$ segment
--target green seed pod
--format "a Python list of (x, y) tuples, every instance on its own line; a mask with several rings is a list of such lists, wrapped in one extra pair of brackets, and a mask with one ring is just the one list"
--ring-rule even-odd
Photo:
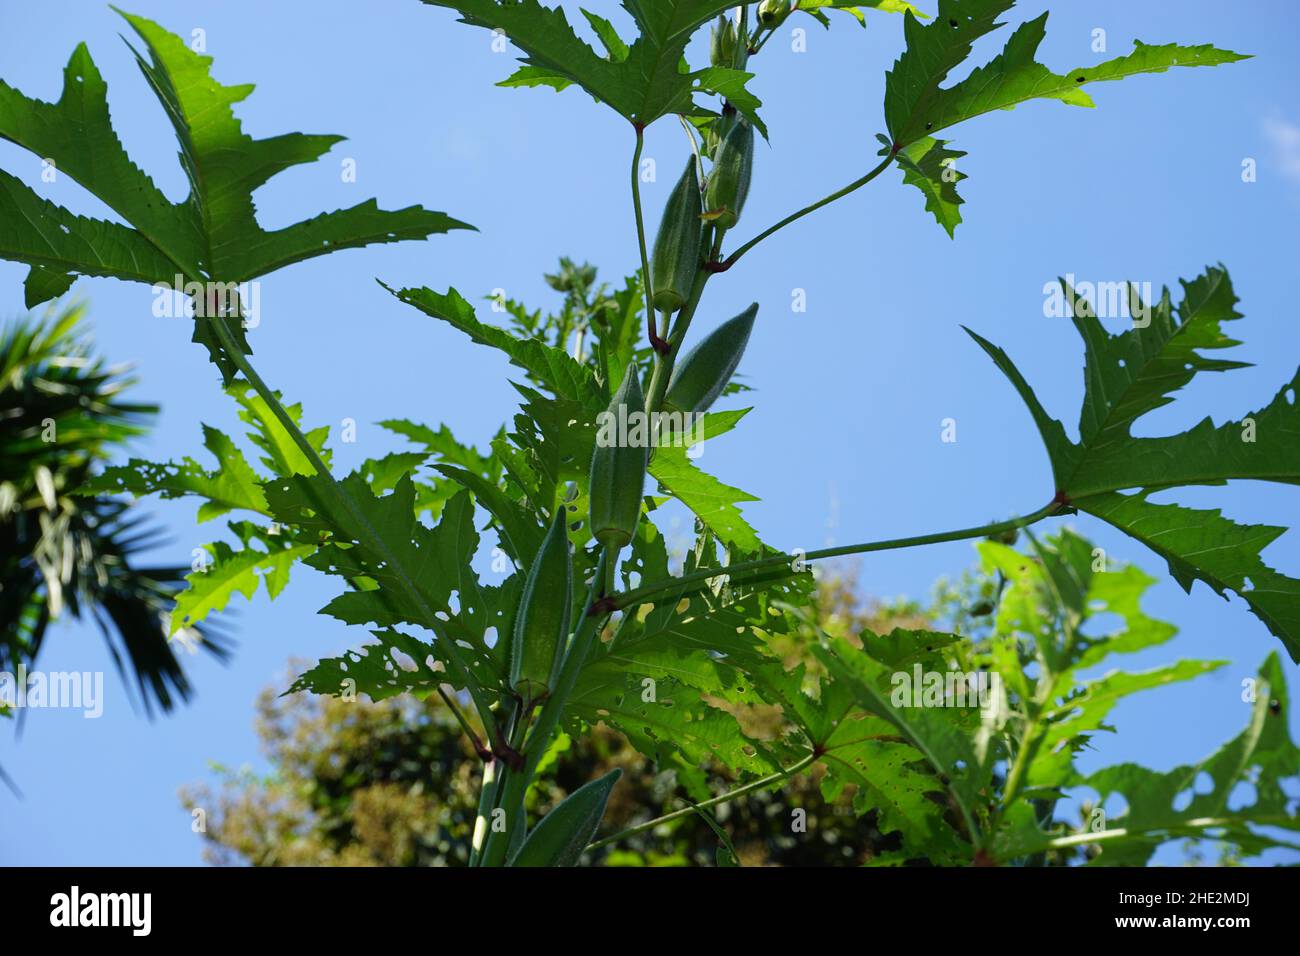
[(792, 7), (791, 0), (763, 0), (758, 9), (758, 18), (761, 25), (767, 28), (772, 28), (780, 25), (790, 14)]
[(591, 467), (589, 487), (590, 507), (590, 529), (595, 538), (607, 548), (621, 549), (632, 539), (640, 514), (645, 471), (647, 466), (651, 441), (637, 369), (634, 363), (629, 365), (619, 389), (613, 397), (607, 412), (602, 415)]
[(738, 116), (718, 146), (713, 168), (709, 176), (705, 198), (706, 216), (723, 229), (730, 229), (737, 223), (745, 202), (751, 181), (754, 144), (754, 135), (752, 125)]
[(701, 220), (701, 190), (695, 162), (692, 156), (687, 161), (685, 170), (668, 198), (654, 245), (651, 266), (654, 308), (664, 312), (674, 312), (681, 309), (689, 295), (700, 263), (703, 224)]
[(675, 367), (667, 388), (664, 403), (665, 410), (680, 412), (705, 412), (723, 392), (738, 366), (747, 344), (758, 310), (758, 304), (754, 303), (742, 313), (724, 323), (698, 343)]
[(615, 769), (608, 774), (581, 787), (575, 791), (544, 817), (528, 835), (509, 865), (516, 867), (551, 867), (576, 866), (585, 848), (592, 840), (603, 816), (610, 793), (621, 775), (621, 769)]
[(527, 706), (546, 697), (554, 683), (561, 657), (560, 651), (567, 639), (570, 621), (572, 588), (572, 564), (567, 533), (565, 512), (561, 508), (534, 559), (525, 582), (512, 636), (510, 670), (510, 685)]

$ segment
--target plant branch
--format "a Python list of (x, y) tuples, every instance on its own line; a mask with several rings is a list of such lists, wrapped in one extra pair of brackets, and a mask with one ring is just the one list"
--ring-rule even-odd
[[(1041, 849), (1063, 849), (1081, 845), (1095, 844), (1118, 839), (1130, 838), (1150, 833), (1165, 833), (1170, 839), (1174, 836), (1191, 837), (1203, 837), (1205, 829), (1238, 825), (1243, 821), (1239, 818), (1228, 816), (1195, 818), (1168, 825), (1154, 825), (1147, 827), (1119, 827), (1095, 832), (1087, 831), (1054, 838), (1044, 841), (1041, 848), (1036, 846), (1031, 852), (1037, 852)], [(1254, 816), (1250, 822), (1263, 826), (1291, 826), (1295, 819), (1284, 814)], [(1300, 845), (1278, 840), (1277, 844), (1299, 850)]]
[(796, 774), (816, 762), (820, 756), (815, 750), (789, 767), (697, 804), (694, 804), (624, 830), (616, 834), (590, 844), (586, 847), (587, 851), (598, 849), (663, 824), (722, 804), (748, 794), (761, 790)]
[(651, 414), (660, 410), (675, 365), (676, 355), (689, 327), (711, 273), (701, 267), (696, 273), (689, 298), (677, 315), (667, 339), (668, 350), (663, 356), (656, 354), (656, 360), (649, 384), (646, 389), (646, 411)]
[(497, 772), (498, 763), (495, 759), (485, 762), (481, 783), (480, 794), (471, 842), (471, 851), (468, 866), (473, 867), (478, 866), (482, 851), (485, 843), (492, 812), (496, 806), (499, 780)]
[(440, 684), (437, 688), (437, 693), (456, 719), (462, 730), (470, 740), (478, 756), (485, 761), (490, 761), (493, 757), (491, 750), (483, 745), (481, 740), (455, 701)]
[(653, 307), (653, 289), (648, 256), (640, 187), (640, 162), (644, 145), (644, 131), (642, 126), (635, 124), (636, 144), (633, 154), (631, 173), (631, 187), (641, 266), (642, 281), (645, 303), (648, 341), (658, 355), (662, 354), (667, 344), (658, 335), (655, 328), (655, 311)]
[[(222, 316), (213, 320), (212, 325), (222, 346), (235, 365), (266, 403), (274, 415), (337, 499), (349, 512), (367, 539), (366, 544), (380, 556), (427, 620), (435, 620), (435, 614), (422, 593), (406, 573), (398, 559), (352, 498), (337, 481), (316, 450), (306, 438), (278, 398), (252, 366), (234, 339)], [(500, 735), (482, 687), (468, 667), (454, 641), (440, 640), (448, 661), (474, 700), (476, 709), (494, 747), (500, 743)]]
[(839, 199), (850, 194), (870, 182), (883, 172), (893, 161), (896, 154), (892, 151), (881, 163), (865, 175), (837, 191), (788, 216), (741, 246), (724, 261), (711, 264), (713, 271), (721, 272), (731, 268), (743, 255), (759, 243), (786, 226)]
[(785, 565), (787, 576), (801, 573), (799, 563), (849, 555), (907, 548), (994, 535), (1007, 531), (1022, 528), (1059, 513), (1065, 506), (1055, 500), (1031, 514), (985, 525), (933, 534), (848, 545), (814, 551), (801, 555), (780, 554), (719, 568), (695, 572), (613, 595), (611, 603), (615, 609), (623, 609), (644, 603), (670, 591), (677, 597), (703, 589), (710, 580), (726, 576), (733, 581), (755, 573), (773, 571)]
[(706, 175), (699, 144), (695, 129), (682, 113), (677, 114), (677, 116), (690, 142), (692, 151), (695, 158), (697, 168), (697, 172), (701, 182), (703, 182)]

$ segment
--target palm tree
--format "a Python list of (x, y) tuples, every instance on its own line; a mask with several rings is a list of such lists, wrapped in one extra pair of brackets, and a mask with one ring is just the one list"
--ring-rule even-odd
[[(192, 692), (169, 638), (169, 608), (188, 568), (136, 566), (138, 553), (159, 543), (157, 529), (130, 511), (131, 503), (111, 498), (78, 496), (78, 488), (121, 444), (146, 432), (158, 406), (125, 402), (120, 396), (135, 383), (126, 366), (107, 366), (92, 350), (82, 326), (83, 304), (49, 311), (42, 322), (25, 317), (0, 329), (0, 669), (12, 671), (20, 664), (32, 667), (44, 644), (51, 623), (65, 617), (95, 620), (129, 693), (133, 676), (144, 711), (152, 717), (155, 705), (166, 713)], [(228, 642), (209, 628), (192, 636), (220, 659), (229, 655)]]

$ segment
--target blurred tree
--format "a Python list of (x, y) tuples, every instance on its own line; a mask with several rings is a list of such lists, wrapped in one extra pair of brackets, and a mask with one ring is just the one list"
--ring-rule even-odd
[[(77, 488), (124, 442), (144, 433), (158, 406), (126, 402), (120, 397), (135, 381), (124, 366), (107, 367), (92, 351), (82, 326), (83, 304), (49, 311), (43, 321), (21, 318), (0, 329), (0, 670), (34, 666), (52, 623), (65, 616), (95, 621), (128, 688), (133, 677), (146, 714), (158, 706), (165, 712), (190, 695), (190, 686), (169, 640), (169, 609), (188, 567), (137, 567), (137, 555), (158, 543), (157, 531), (141, 518), (128, 515), (129, 503), (107, 497), (78, 497)], [(181, 635), (222, 658), (228, 654), (227, 642), (210, 629)]]

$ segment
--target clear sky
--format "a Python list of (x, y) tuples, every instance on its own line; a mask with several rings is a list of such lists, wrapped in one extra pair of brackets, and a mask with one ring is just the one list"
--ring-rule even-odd
[[(1046, 456), (1016, 394), (958, 326), (965, 323), (1007, 348), (1050, 409), (1073, 429), (1082, 392), (1082, 345), (1067, 321), (1043, 316), (1044, 284), (1059, 276), (1172, 285), (1218, 260), (1229, 266), (1246, 318), (1232, 328), (1252, 369), (1200, 379), (1140, 426), (1140, 435), (1182, 430), (1208, 414), (1220, 422), (1261, 406), (1296, 369), (1294, 285), (1300, 205), (1300, 44), (1292, 2), (1057, 2), (1040, 58), (1061, 71), (1129, 51), (1132, 41), (1208, 43), (1256, 55), (1248, 62), (1090, 86), (1097, 110), (1039, 102), (959, 126), (966, 219), (951, 242), (895, 172), (766, 242), (709, 289), (696, 323), (707, 329), (757, 300), (762, 308), (743, 367), (756, 409), (736, 432), (709, 445), (703, 466), (760, 497), (745, 513), (770, 545), (803, 548), (950, 529), (1035, 510), (1053, 493)], [(359, 441), (336, 450), (344, 467), (403, 445), (370, 423), (394, 416), (447, 424), (463, 439), (484, 443), (516, 406), (505, 360), (394, 300), (372, 281), (458, 289), (471, 300), (495, 290), (544, 306), (558, 301), (540, 278), (560, 254), (593, 261), (611, 281), (634, 270), (637, 258), (627, 185), (632, 136), (626, 123), (579, 91), (497, 89), (514, 58), (491, 51), (490, 35), (413, 0), (284, 2), (131, 0), (126, 6), (185, 36), (201, 27), (221, 82), (258, 84), (238, 113), (254, 137), (299, 130), (349, 136), (319, 163), (286, 172), (256, 195), (268, 229), (376, 195), (386, 209), (419, 203), (473, 223), (482, 231), (334, 255), (278, 272), (262, 284), (262, 325), (251, 334), (259, 371), (318, 424), (357, 420)], [(194, 702), (153, 724), (133, 712), (93, 629), (63, 624), (50, 636), (42, 670), (109, 670), (104, 717), (91, 721), (72, 711), (31, 712), (21, 740), (0, 729), (0, 763), (22, 786), (22, 800), (0, 787), (0, 864), (198, 864), (201, 845), (175, 795), (179, 785), (211, 779), (207, 762), (263, 768), (252, 727), (254, 695), (267, 684), (284, 686), (287, 659), (329, 655), (365, 641), (366, 633), (313, 613), (335, 593), (336, 583), (302, 568), (278, 601), (236, 602), (238, 650), (229, 668), (193, 658)], [(760, 146), (741, 239), (875, 165), (884, 73), (901, 48), (902, 19), (871, 14), (866, 31), (839, 19), (829, 34), (809, 22), (807, 53), (774, 39), (755, 64), (772, 146)], [(1229, 658), (1231, 666), (1201, 680), (1139, 695), (1113, 713), (1120, 734), (1102, 739), (1084, 767), (1134, 760), (1163, 769), (1202, 758), (1246, 724), (1239, 685), (1279, 643), (1238, 601), (1225, 602), (1200, 584), (1186, 596), (1151, 552), (1084, 517), (1076, 526), (1110, 551), (1162, 577), (1146, 606), (1182, 629), (1173, 643), (1132, 658), (1134, 668), (1186, 657)], [(84, 0), (23, 4), (0, 4), (0, 76), (29, 95), (56, 100), (68, 55), (84, 39), (107, 80), (114, 122), (132, 156), (174, 200), (186, 191), (170, 126), (119, 36), (127, 26), (103, 4)], [(89, 298), (97, 343), (111, 359), (138, 361), (138, 397), (164, 406), (158, 429), (135, 451), (161, 459), (200, 454), (200, 422), (234, 430), (237, 416), (183, 320), (153, 318), (148, 287), (82, 278), (73, 293)], [(937, 576), (957, 573), (975, 557), (969, 542), (864, 558), (860, 581), (872, 594), (924, 596)], [(1239, 521), (1300, 524), (1300, 489), (1252, 483), (1178, 493), (1186, 505), (1217, 506)], [(0, 143), (0, 166), (82, 214), (108, 215), (68, 177), (42, 184), (37, 158)], [(195, 526), (192, 503), (143, 504), (172, 534), (160, 556), (181, 563), (222, 526)], [(652, 226), (686, 150), (680, 127), (669, 118), (649, 130), (647, 152), (667, 172), (645, 190)], [(23, 268), (0, 263), (0, 316), (21, 313)], [(1264, 553), (1272, 566), (1300, 575), (1300, 530)], [(627, 24), (613, 0), (592, 0), (590, 8)], [(1046, 3), (1024, 2), (1010, 22), (1040, 14)], [(976, 48), (985, 59), (1000, 47), (1005, 29)], [(942, 419), (957, 420), (957, 442), (941, 442)], [(341, 181), (341, 162), (356, 159), (358, 182)], [(1258, 181), (1242, 182), (1243, 159), (1257, 161)], [(1094, 28), (1106, 30), (1107, 53), (1092, 52)], [(793, 290), (806, 290), (807, 312), (791, 311)], [(1294, 694), (1300, 669), (1286, 662)]]

